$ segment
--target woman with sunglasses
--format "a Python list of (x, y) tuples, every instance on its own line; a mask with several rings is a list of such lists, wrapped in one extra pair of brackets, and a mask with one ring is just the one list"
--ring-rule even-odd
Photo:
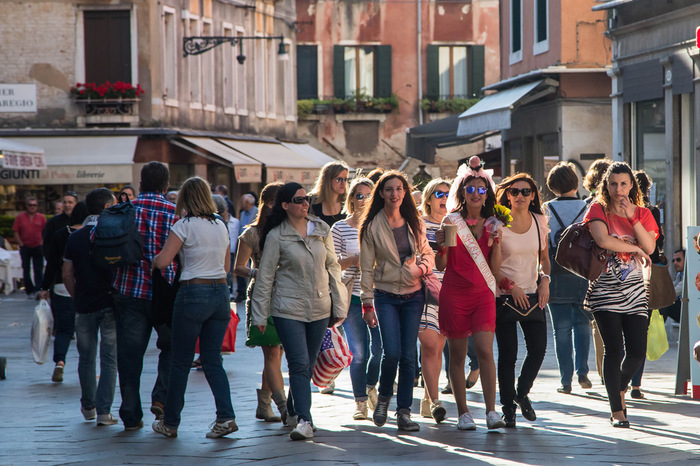
[[(447, 338), (440, 332), (438, 316), (438, 306), (427, 305), (421, 319), (418, 336), (421, 347), (421, 370), (424, 382), (424, 396), (421, 402), (420, 413), (422, 417), (433, 418), (438, 424), (446, 418), (446, 411), (439, 399), (438, 383), (442, 362), (442, 353)], [(434, 253), (437, 253), (438, 246), (435, 237), (436, 231), (440, 229), (441, 222), (447, 213), (446, 205), (450, 187), (450, 182), (441, 178), (437, 178), (432, 180), (427, 184), (422, 193), (421, 211), (425, 214), (422, 218), (426, 228), (426, 237)], [(441, 282), (444, 273), (434, 267), (433, 272)]]
[(643, 194), (640, 190), (630, 167), (624, 162), (612, 162), (601, 180), (596, 198), (583, 220), (588, 222), (591, 235), (598, 245), (612, 253), (600, 277), (595, 281), (590, 282), (584, 306), (593, 312), (604, 345), (603, 368), (604, 380), (611, 410), (610, 422), (613, 427), (628, 428), (629, 424), (624, 396), (629, 382), (644, 360), (646, 351), (648, 316), (648, 298), (643, 278), (642, 268), (651, 265), (649, 254), (654, 252), (659, 231), (652, 213), (643, 206)]
[(455, 247), (444, 247), (445, 230), (441, 229), (436, 234), (436, 242), (441, 245), (436, 260), (437, 268), (445, 271), (440, 298), (440, 309), (439, 318), (440, 330), (447, 338), (450, 354), (450, 380), (458, 410), (458, 430), (476, 430), (476, 425), (467, 405), (466, 394), (465, 361), (467, 356), (469, 338), (473, 339), (480, 370), (480, 376), (487, 416), (486, 421), (488, 429), (497, 429), (506, 425), (495, 410), (496, 370), (493, 355), (493, 343), (495, 327), (495, 303), (496, 281), (491, 269), (499, 267), (500, 259), (499, 226), (494, 220), (495, 195), (493, 189), (492, 170), (483, 170), (483, 164), (478, 157), (471, 157), (469, 165), (461, 165), (451, 188), (446, 208), (450, 213), (443, 219), (443, 225), (454, 225), (458, 233)]
[(347, 318), (342, 324), (348, 344), (353, 356), (350, 368), (350, 374), (356, 406), (352, 419), (359, 420), (367, 419), (369, 409), (374, 410), (377, 400), (376, 385), (378, 381), (381, 361), (381, 339), (378, 328), (369, 328), (362, 317), (362, 304), (360, 296), (360, 273), (359, 269), (360, 247), (358, 239), (359, 218), (366, 203), (370, 199), (374, 183), (367, 178), (356, 178), (351, 184), (344, 211), (350, 216), (337, 222), (331, 228), (335, 249), (342, 271), (342, 280), (348, 288), (350, 304)]
[(347, 313), (347, 296), (340, 277), (341, 273), (328, 225), (317, 217), (308, 214), (309, 200), (303, 187), (297, 183), (291, 182), (282, 186), (277, 193), (274, 204), (260, 235), (261, 260), (252, 297), (252, 322), (264, 335), (267, 325), (268, 316), (272, 315), (277, 332), (285, 350), (290, 380), (290, 414), (295, 413), (298, 423), (289, 436), (294, 440), (305, 440), (313, 437), (313, 426), (311, 414), (311, 392), (310, 383), (315, 362), (328, 326), (341, 324)]
[(349, 170), (349, 166), (344, 161), (333, 161), (324, 165), (311, 192), (309, 193), (314, 203), (311, 207), (312, 213), (324, 221), (331, 227), (336, 222), (347, 217), (343, 210), (343, 205), (346, 195)]
[(417, 352), (416, 342), (424, 301), (421, 277), (431, 271), (434, 265), (434, 254), (426, 239), (423, 225), (410, 192), (410, 186), (404, 174), (391, 170), (382, 175), (372, 193), (371, 204), (365, 208), (360, 223), (360, 241), (361, 293), (363, 317), (370, 327), (376, 327), (379, 322), (384, 354), (382, 361), (378, 399), (373, 415), (374, 424), (381, 427), (386, 423), (389, 404), (398, 367), (399, 374), (397, 394), (397, 424), (400, 431), (419, 431), (421, 426), (410, 419)]
[[(546, 218), (541, 209), (539, 193), (534, 179), (526, 173), (518, 173), (507, 178), (498, 186), (497, 193), (498, 204), (511, 209), (512, 221), (510, 227), (502, 230), (503, 236), (501, 243), (502, 263), (496, 275), (501, 294), (510, 295), (516, 305), (522, 309), (530, 308), (527, 294), (537, 293), (537, 304), (542, 310), (549, 300), (550, 266), (547, 235), (549, 231)], [(500, 322), (497, 318), (496, 335), (498, 350), (498, 376), (500, 396), (506, 427), (516, 427), (516, 405), (520, 406), (523, 417), (530, 421), (536, 421), (536, 415), (528, 395), (541, 366), (546, 351), (547, 331), (546, 322), (519, 322), (526, 344), (526, 355), (522, 365), (516, 388), (515, 373), (518, 350), (517, 322)]]

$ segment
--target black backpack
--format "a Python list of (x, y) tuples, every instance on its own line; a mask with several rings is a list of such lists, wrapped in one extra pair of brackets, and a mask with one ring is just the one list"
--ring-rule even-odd
[(91, 252), (97, 264), (111, 269), (136, 264), (143, 258), (143, 238), (138, 229), (136, 222), (136, 208), (124, 194), (124, 200), (120, 199), (119, 203), (104, 210), (100, 213), (98, 221), (94, 231), (94, 240), (91, 248)]
[[(570, 273), (556, 262), (555, 258), (558, 245), (561, 239), (562, 234), (569, 225), (564, 223), (554, 208), (552, 201), (546, 205), (559, 224), (560, 228), (555, 231), (553, 241), (550, 235), (549, 254), (552, 274)], [(575, 223), (584, 212), (591, 206), (587, 203), (586, 204), (575, 217), (572, 223)]]

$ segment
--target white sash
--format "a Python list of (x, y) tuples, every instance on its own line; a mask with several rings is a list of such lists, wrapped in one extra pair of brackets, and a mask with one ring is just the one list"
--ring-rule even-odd
[(457, 227), (457, 233), (485, 280), (495, 297), (496, 295), (496, 281), (484, 256), (478, 243), (474, 237), (471, 231), (459, 212), (453, 212), (446, 217)]

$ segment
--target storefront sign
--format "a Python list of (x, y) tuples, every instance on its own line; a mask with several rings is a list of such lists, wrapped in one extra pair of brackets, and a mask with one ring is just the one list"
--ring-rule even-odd
[(318, 175), (319, 169), (291, 169), (267, 168), (267, 182), (281, 181), (284, 182), (296, 182), (303, 185), (312, 185)]
[(262, 181), (262, 169), (261, 165), (245, 165), (241, 166), (235, 165), (234, 170), (237, 183), (258, 183)]
[(37, 113), (37, 88), (35, 84), (0, 84), (0, 112), (5, 113)]
[(132, 165), (96, 165), (92, 166), (74, 165), (67, 165), (63, 166), (50, 166), (43, 170), (29, 169), (0, 169), (0, 185), (19, 185), (84, 184), (132, 183)]
[(0, 164), (4, 169), (27, 170), (38, 170), (47, 168), (43, 155), (37, 154), (27, 154), (15, 153), (8, 151), (4, 151), (0, 150), (0, 160), (3, 162)]

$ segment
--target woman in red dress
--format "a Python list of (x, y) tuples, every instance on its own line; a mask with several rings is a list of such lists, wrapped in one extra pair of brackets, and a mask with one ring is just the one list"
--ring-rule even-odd
[[(496, 199), (490, 174), (482, 168), (483, 164), (478, 157), (471, 157), (469, 165), (462, 165), (451, 188), (447, 204), (448, 214), (443, 221), (443, 225), (450, 224), (457, 226), (457, 245), (453, 247), (440, 246), (436, 261), (437, 268), (445, 271), (440, 298), (439, 322), (441, 333), (447, 336), (450, 354), (449, 369), (451, 383), (459, 414), (458, 430), (475, 430), (476, 426), (466, 404), (465, 362), (468, 338), (473, 336), (479, 364), (482, 388), (487, 415), (486, 419), (488, 429), (497, 429), (506, 425), (495, 410), (496, 371), (493, 354), (493, 344), (495, 328), (495, 300), (496, 282), (491, 270), (500, 268), (500, 232), (497, 221), (493, 216)], [(437, 244), (444, 244), (444, 229), (436, 233)]]

